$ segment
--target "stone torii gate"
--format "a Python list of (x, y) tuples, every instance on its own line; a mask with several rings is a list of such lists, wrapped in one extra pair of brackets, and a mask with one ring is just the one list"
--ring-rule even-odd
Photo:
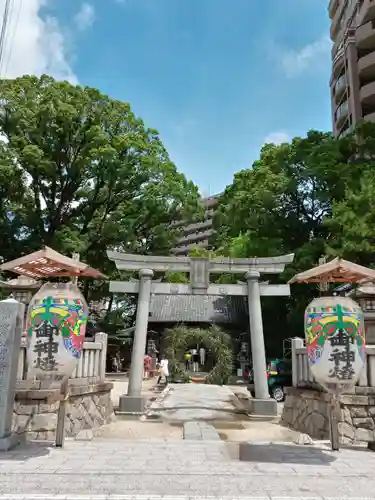
[[(146, 346), (148, 321), (151, 295), (188, 295), (192, 294), (226, 296), (224, 295), (248, 297), (248, 304), (255, 391), (253, 402), (253, 413), (259, 415), (277, 415), (277, 402), (270, 398), (267, 381), (265, 349), (261, 305), (261, 296), (290, 296), (290, 285), (273, 285), (259, 282), (261, 274), (279, 274), (284, 271), (286, 265), (292, 263), (295, 254), (269, 258), (254, 258), (248, 259), (177, 257), (146, 256), (107, 251), (108, 258), (115, 263), (118, 270), (139, 271), (139, 281), (133, 280), (127, 282), (117, 281), (110, 281), (110, 292), (138, 294), (138, 302), (128, 390), (127, 395), (120, 396), (120, 410), (125, 412), (140, 413), (144, 410), (144, 402), (141, 393), (143, 374), (143, 362)], [(174, 284), (151, 281), (155, 272), (188, 272), (190, 276), (190, 284)], [(247, 283), (210, 285), (209, 278), (211, 274), (228, 273), (243, 274)]]

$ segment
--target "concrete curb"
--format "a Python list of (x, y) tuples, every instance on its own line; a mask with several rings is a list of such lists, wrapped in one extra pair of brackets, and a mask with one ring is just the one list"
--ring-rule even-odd
[[(129, 495), (113, 494), (104, 495), (102, 494), (88, 494), (82, 495), (78, 494), (72, 495), (51, 495), (45, 494), (41, 495), (35, 494), (0, 494), (0, 500), (188, 500), (189, 497), (185, 495), (156, 495), (152, 494), (148, 495), (140, 494)], [(277, 496), (261, 495), (263, 496), (220, 496), (220, 500), (295, 500), (304, 498), (305, 497), (298, 496), (282, 495), (278, 494)], [(219, 497), (207, 496), (194, 496), (194, 500), (218, 500)], [(368, 497), (344, 497), (353, 500), (369, 500)], [(308, 496), (308, 500), (322, 500), (323, 496)], [(330, 500), (342, 500), (343, 497), (326, 497)]]

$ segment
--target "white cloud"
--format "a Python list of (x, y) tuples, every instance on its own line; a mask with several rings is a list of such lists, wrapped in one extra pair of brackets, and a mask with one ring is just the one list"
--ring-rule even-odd
[(277, 131), (279, 132), (273, 132), (267, 135), (263, 143), (266, 144), (272, 144), (279, 145), (283, 143), (289, 142), (291, 139), (288, 133), (281, 131)]
[(81, 5), (80, 9), (77, 13), (74, 18), (75, 23), (77, 27), (81, 32), (91, 27), (94, 22), (95, 18), (95, 12), (94, 7), (90, 4), (85, 2)]
[[(44, 73), (52, 76), (59, 80), (67, 80), (73, 83), (77, 83), (77, 79), (69, 63), (67, 55), (67, 44), (62, 29), (55, 17), (41, 17), (41, 8), (48, 6), (50, 0), (13, 0), (13, 6), (10, 11), (4, 55), (0, 68), (0, 77), (13, 78), (27, 74), (40, 75)], [(0, 0), (0, 12), (3, 13), (5, 5), (5, 0)]]
[(325, 62), (325, 55), (327, 55), (327, 61), (329, 60), (328, 56), (332, 46), (332, 43), (328, 36), (324, 36), (319, 39), (305, 46), (298, 50), (291, 50), (293, 49), (286, 50), (281, 53), (281, 65), (283, 69), (288, 77), (293, 77), (298, 75), (310, 68), (316, 70), (318, 65)]

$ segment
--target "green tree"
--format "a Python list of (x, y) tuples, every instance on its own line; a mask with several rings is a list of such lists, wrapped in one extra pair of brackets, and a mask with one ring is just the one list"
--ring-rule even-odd
[(0, 259), (8, 260), (18, 249), (14, 235), (18, 235), (22, 229), (18, 221), (13, 216), (13, 212), (22, 200), (23, 186), (26, 180), (21, 171), (14, 167), (15, 159), (12, 155), (4, 139), (0, 139)]
[(6, 184), (1, 183), (0, 196), (6, 191), (19, 194), (13, 204), (7, 193), (7, 204), (1, 206), (1, 218), (7, 227), (18, 227), (8, 248), (17, 253), (6, 257), (16, 257), (21, 249), (25, 252), (37, 249), (46, 244), (66, 254), (78, 251), (88, 263), (109, 272), (112, 268), (105, 255), (106, 248), (114, 248), (130, 252), (161, 254), (169, 251), (178, 235), (178, 225), (171, 227), (171, 220), (190, 219), (198, 211), (198, 189), (175, 169), (155, 129), (145, 128), (143, 121), (132, 114), (129, 104), (114, 100), (92, 88), (73, 86), (66, 82), (58, 82), (47, 76), (39, 78), (27, 76), (3, 82), (1, 88), (2, 112), (0, 116), (0, 129), (8, 141), (0, 146), (0, 176), (6, 177)]
[(356, 147), (351, 147), (352, 152), (349, 163), (352, 173), (350, 181), (346, 181), (345, 196), (340, 199), (333, 199), (333, 211), (332, 216), (326, 223), (330, 231), (329, 246), (329, 253), (335, 256), (340, 255), (361, 265), (375, 267), (375, 218), (374, 214), (375, 198), (375, 176), (374, 169), (375, 147), (375, 124), (364, 122), (357, 127), (355, 135), (349, 141), (354, 143)]
[[(14, 80), (3, 81), (0, 90), (0, 131), (5, 140), (0, 143), (0, 218), (1, 246), (0, 259), (10, 260), (48, 245), (65, 254), (79, 252), (82, 260), (99, 269), (112, 279), (125, 279), (128, 275), (117, 271), (106, 255), (107, 248), (144, 254), (166, 254), (174, 246), (183, 226), (170, 221), (193, 220), (200, 209), (198, 188), (177, 171), (162, 143), (156, 130), (145, 127), (144, 122), (133, 114), (129, 104), (112, 99), (93, 88), (74, 86), (66, 82), (58, 82), (48, 76), (37, 77), (25, 76)], [(109, 330), (118, 324), (123, 311), (111, 306), (119, 300), (108, 293), (108, 283), (85, 281), (84, 293), (89, 300), (107, 299), (107, 313), (101, 313), (100, 324), (107, 324)]]
[[(238, 173), (219, 201), (219, 208), (214, 220), (215, 233), (214, 243), (218, 253), (232, 257), (264, 257), (295, 253), (294, 263), (287, 267), (283, 275), (275, 279), (285, 282), (298, 272), (316, 266), (320, 256), (325, 253), (330, 231), (326, 224), (332, 213), (332, 201), (345, 199), (347, 185), (351, 178), (352, 167), (351, 163), (356, 147), (355, 140), (349, 137), (344, 141), (338, 141), (329, 134), (312, 131), (304, 138), (294, 138), (291, 143), (278, 146), (267, 144), (261, 150), (260, 157), (251, 168)], [(312, 296), (317, 294), (316, 286), (293, 286), (292, 297), (285, 299), (263, 299), (265, 328), (269, 348), (280, 347), (282, 338), (303, 334), (303, 311)]]

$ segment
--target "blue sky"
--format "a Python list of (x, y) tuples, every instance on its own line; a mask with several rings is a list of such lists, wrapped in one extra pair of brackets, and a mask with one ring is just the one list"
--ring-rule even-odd
[[(327, 0), (43, 0), (26, 0), (37, 9), (31, 13), (44, 23), (44, 36), (50, 40), (49, 47), (39, 48), (49, 60), (40, 67), (58, 75), (62, 72), (83, 84), (96, 87), (115, 98), (130, 102), (134, 112), (145, 120), (146, 124), (159, 130), (162, 139), (178, 169), (195, 182), (204, 194), (220, 192), (231, 181), (235, 172), (251, 166), (264, 142), (269, 139), (278, 140), (304, 134), (310, 128), (331, 130), (329, 93), (330, 49)], [(60, 49), (60, 58), (52, 55), (53, 46)]]

